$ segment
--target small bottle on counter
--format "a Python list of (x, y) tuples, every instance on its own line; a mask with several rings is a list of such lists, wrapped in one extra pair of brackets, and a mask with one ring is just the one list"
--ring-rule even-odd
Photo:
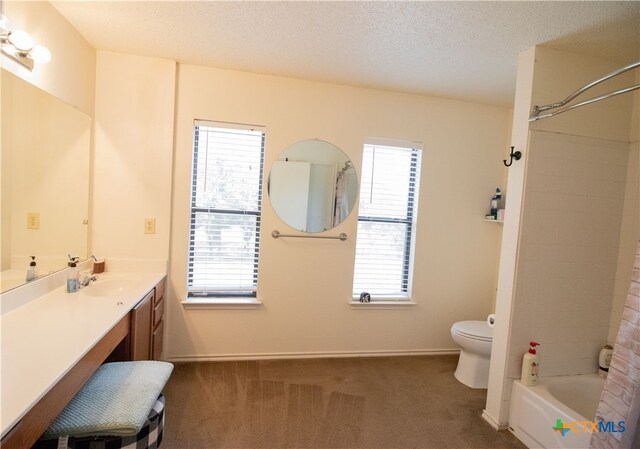
[(31, 260), (29, 268), (27, 269), (26, 278), (26, 282), (30, 282), (36, 279), (38, 275), (37, 267), (36, 265), (35, 256), (30, 256)]
[(67, 279), (67, 292), (72, 293), (77, 292), (78, 288), (78, 271), (77, 264), (78, 258), (69, 256)]

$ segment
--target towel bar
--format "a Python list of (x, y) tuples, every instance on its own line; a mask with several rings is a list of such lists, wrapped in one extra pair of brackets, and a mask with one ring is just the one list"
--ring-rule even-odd
[(282, 234), (277, 230), (272, 230), (271, 236), (275, 239), (284, 237), (285, 238), (299, 238), (322, 239), (331, 239), (344, 241), (348, 239), (346, 233), (341, 233), (337, 236), (326, 236), (306, 235), (286, 234)]

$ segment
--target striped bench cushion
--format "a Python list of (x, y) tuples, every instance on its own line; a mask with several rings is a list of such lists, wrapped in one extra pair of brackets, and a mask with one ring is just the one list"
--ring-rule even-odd
[[(164, 397), (161, 393), (151, 410), (146, 422), (138, 434), (131, 436), (105, 436), (76, 438), (72, 437), (64, 437), (46, 440), (39, 440), (31, 449), (58, 449), (62, 448), (69, 449), (158, 449), (162, 441), (164, 424)], [(64, 444), (66, 438), (66, 447)]]

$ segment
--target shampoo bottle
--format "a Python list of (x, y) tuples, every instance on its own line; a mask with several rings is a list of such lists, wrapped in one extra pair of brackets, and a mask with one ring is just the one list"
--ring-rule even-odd
[(29, 268), (27, 270), (26, 278), (26, 282), (30, 282), (36, 279), (38, 275), (36, 263), (35, 258), (35, 256), (31, 256), (31, 260)]
[(67, 292), (72, 293), (77, 292), (78, 288), (78, 273), (77, 264), (78, 258), (70, 257), (70, 260), (68, 264), (67, 283)]
[(530, 343), (530, 347), (527, 353), (524, 354), (522, 367), (521, 380), (522, 384), (526, 386), (532, 386), (537, 385), (538, 377), (538, 371), (539, 365), (538, 356), (535, 347), (540, 344), (532, 341)]
[(496, 188), (496, 191), (494, 195), (491, 200), (490, 209), (490, 213), (496, 220), (497, 216), (499, 207), (500, 209), (501, 192), (499, 188)]

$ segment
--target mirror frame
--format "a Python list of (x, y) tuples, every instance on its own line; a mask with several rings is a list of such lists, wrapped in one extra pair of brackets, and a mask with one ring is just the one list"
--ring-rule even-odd
[(351, 160), (339, 147), (327, 141), (316, 139), (308, 139), (296, 142), (282, 150), (270, 169), (267, 188), (270, 201), (276, 215), (286, 224), (292, 228), (304, 233), (318, 233), (331, 230), (343, 222), (354, 208), (359, 190), (357, 173)]

